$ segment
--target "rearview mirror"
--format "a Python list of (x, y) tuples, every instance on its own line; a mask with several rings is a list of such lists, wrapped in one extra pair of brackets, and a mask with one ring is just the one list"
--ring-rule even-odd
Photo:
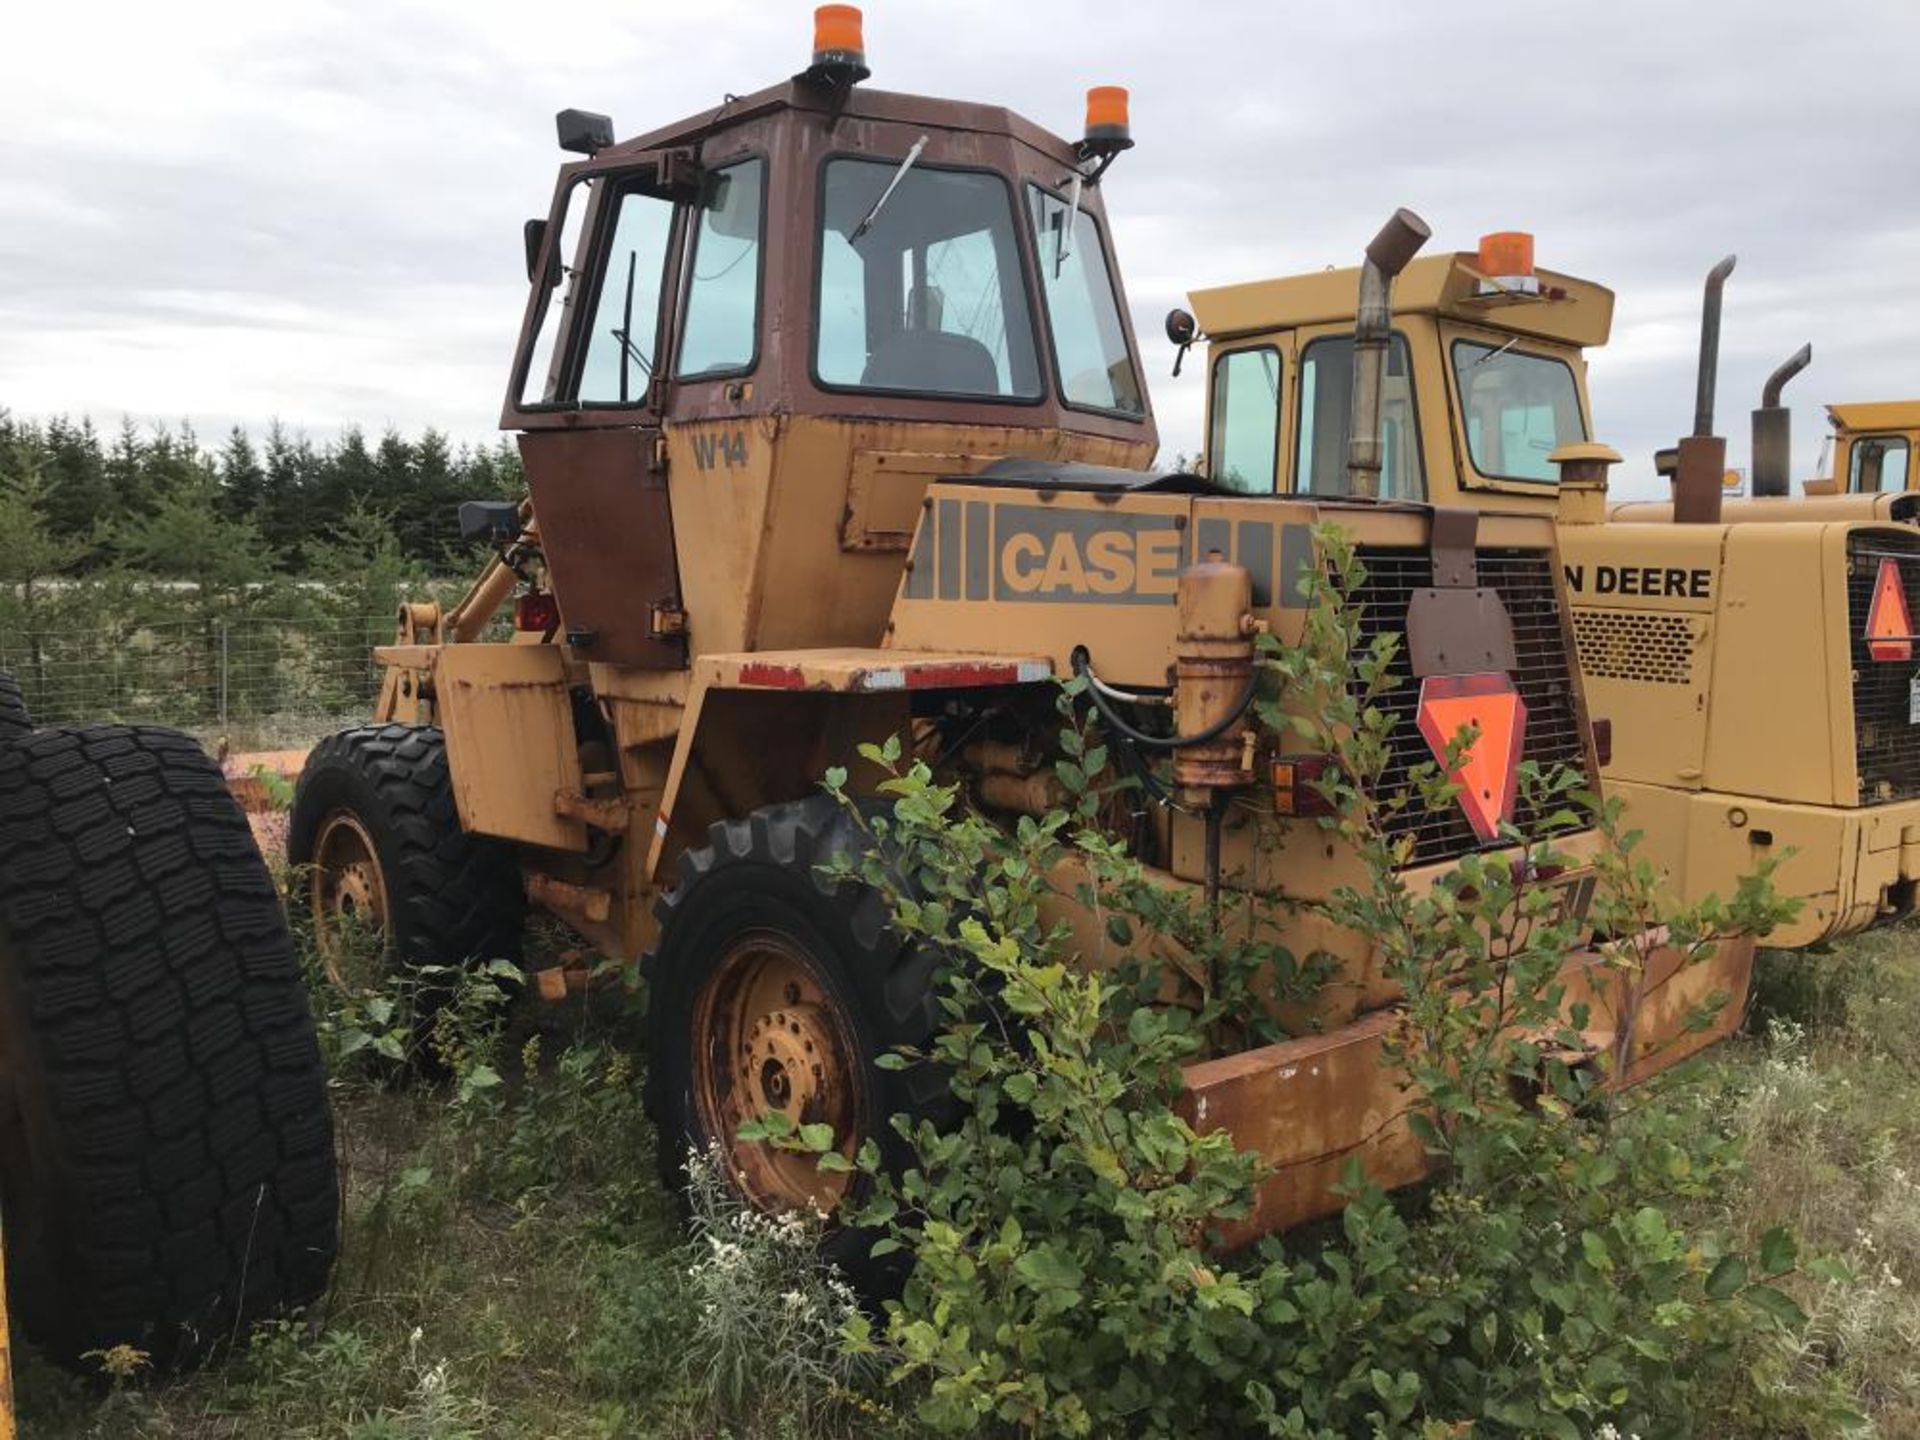
[(1191, 313), (1183, 309), (1176, 307), (1168, 312), (1165, 322), (1166, 335), (1171, 343), (1183, 347), (1192, 345), (1198, 333), (1197, 320)]
[(535, 218), (527, 220), (523, 227), (523, 240), (526, 272), (529, 283), (536, 278), (540, 252), (547, 232), (547, 220)]

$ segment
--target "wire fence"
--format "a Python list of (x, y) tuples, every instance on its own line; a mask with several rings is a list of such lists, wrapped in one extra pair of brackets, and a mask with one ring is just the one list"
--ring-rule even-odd
[(228, 739), (235, 749), (279, 748), (302, 744), (369, 715), (381, 681), (371, 649), (393, 641), (392, 613), (362, 620), (261, 618), (159, 621), (31, 631), (0, 631), (0, 667), (17, 678), (37, 724), (109, 722), (166, 724), (204, 737)]

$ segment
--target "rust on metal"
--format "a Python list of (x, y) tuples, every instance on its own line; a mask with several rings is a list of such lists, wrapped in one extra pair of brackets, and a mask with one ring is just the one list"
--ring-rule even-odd
[(1408, 606), (1404, 631), (1411, 670), (1415, 678), (1516, 670), (1517, 660), (1512, 622), (1498, 590), (1480, 585), (1475, 550), (1481, 522), (1478, 512), (1462, 507), (1434, 506), (1430, 515), (1429, 550), (1433, 584), (1414, 591)]
[(1248, 568), (1213, 555), (1181, 570), (1176, 587), (1176, 653), (1173, 703), (1175, 735), (1198, 736), (1216, 732), (1213, 738), (1179, 746), (1173, 753), (1173, 778), (1178, 787), (1198, 791), (1242, 788), (1255, 779), (1241, 728), (1235, 727), (1253, 678), (1254, 636), (1252, 581)]
[[(1426, 1176), (1432, 1162), (1408, 1121), (1422, 1104), (1406, 1073), (1390, 1062), (1386, 1045), (1404, 1021), (1399, 1011), (1385, 1009), (1327, 1035), (1308, 1036), (1187, 1066), (1180, 1110), (1197, 1131), (1230, 1131), (1239, 1147), (1256, 1152), (1272, 1170), (1257, 1192), (1253, 1213), (1226, 1229), (1229, 1247), (1335, 1213), (1346, 1203), (1335, 1191), (1350, 1160), (1357, 1158), (1369, 1179), (1387, 1189), (1412, 1183)], [(1654, 945), (1643, 965), (1597, 951), (1580, 952), (1561, 968), (1562, 1013), (1570, 1018), (1577, 1003), (1589, 1007), (1588, 1027), (1599, 1061), (1624, 1052), (1625, 1066), (1610, 1073), (1608, 1083), (1616, 1088), (1640, 1083), (1732, 1033), (1743, 1015), (1755, 941), (1746, 938), (1722, 941), (1706, 959), (1692, 959), (1670, 946)], [(1706, 1024), (1698, 1023), (1705, 1007), (1720, 1000)]]
[(629, 428), (524, 434), (519, 445), (550, 580), (568, 636), (594, 662), (646, 668), (678, 668), (687, 662), (682, 635), (660, 632), (653, 620), (653, 607), (680, 608), (680, 584), (666, 483), (645, 463), (649, 437)]
[(1721, 522), (1727, 442), (1721, 436), (1696, 436), (1682, 437), (1678, 446), (1678, 466), (1672, 481), (1672, 512), (1675, 523), (1713, 525)]
[(590, 922), (601, 923), (608, 921), (612, 911), (612, 895), (604, 888), (580, 885), (543, 872), (531, 871), (525, 875), (525, 890), (530, 900), (540, 905), (576, 915)]
[(574, 791), (563, 790), (555, 794), (555, 812), (604, 831), (621, 832), (625, 830), (633, 812), (632, 803), (623, 796), (590, 796)]
[(310, 912), (315, 920), (315, 938), (328, 979), (345, 992), (356, 993), (374, 988), (383, 976), (379, 950), (391, 932), (392, 915), (385, 877), (372, 836), (361, 816), (346, 808), (325, 815), (318, 828), (306, 881)]
[[(743, 936), (715, 965), (695, 1005), (692, 1082), (694, 1102), (706, 1134), (732, 1137), (744, 1123), (780, 1113), (796, 1128), (820, 1123), (831, 1127), (841, 1153), (850, 1159), (870, 1106), (850, 1019), (796, 943), (771, 932)], [(831, 1211), (848, 1188), (847, 1172), (821, 1172), (813, 1155), (737, 1140), (726, 1146), (726, 1160), (737, 1184), (754, 1203), (771, 1212), (799, 1209)]]

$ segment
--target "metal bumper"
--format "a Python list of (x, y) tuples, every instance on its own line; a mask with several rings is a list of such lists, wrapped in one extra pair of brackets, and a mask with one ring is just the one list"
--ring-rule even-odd
[[(1250, 1216), (1230, 1227), (1224, 1239), (1230, 1246), (1338, 1212), (1345, 1202), (1333, 1192), (1356, 1156), (1369, 1180), (1389, 1189), (1413, 1183), (1429, 1174), (1431, 1159), (1408, 1123), (1422, 1103), (1405, 1072), (1387, 1060), (1385, 1043), (1403, 1020), (1399, 1009), (1378, 1011), (1332, 1033), (1288, 1041), (1187, 1066), (1181, 1109), (1199, 1132), (1229, 1131), (1241, 1149), (1257, 1152), (1269, 1167)], [(1638, 1083), (1725, 1037), (1738, 1027), (1744, 1013), (1755, 947), (1753, 939), (1721, 942), (1709, 956), (1687, 965), (1679, 951), (1661, 944), (1651, 951), (1644, 969), (1598, 950), (1579, 951), (1563, 966), (1563, 1015), (1582, 1002), (1588, 1007), (1585, 1036), (1594, 1054), (1608, 1052), (1623, 1031), (1636, 987), (1639, 1001), (1626, 1068), (1614, 1083), (1622, 1087)], [(1726, 998), (1704, 1026), (1695, 1026), (1701, 1010), (1718, 995)]]
[(1770, 856), (1780, 860), (1772, 881), (1778, 894), (1802, 901), (1799, 914), (1766, 937), (1769, 947), (1798, 948), (1858, 933), (1907, 913), (1920, 880), (1920, 799), (1854, 807), (1796, 804), (1722, 792), (1690, 792), (1610, 778), (1607, 791), (1625, 801), (1625, 823), (1645, 833), (1641, 852), (1667, 879), (1675, 897), (1687, 904), (1711, 893), (1730, 897), (1739, 880)]

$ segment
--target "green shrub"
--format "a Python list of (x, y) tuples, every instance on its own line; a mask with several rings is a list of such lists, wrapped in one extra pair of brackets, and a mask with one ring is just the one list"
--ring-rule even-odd
[[(890, 1362), (894, 1381), (923, 1386), (919, 1417), (945, 1433), (1011, 1427), (1042, 1435), (1500, 1436), (1685, 1435), (1700, 1396), (1742, 1387), (1741, 1348), (1755, 1333), (1803, 1334), (1807, 1320), (1778, 1282), (1798, 1270), (1797, 1246), (1784, 1228), (1766, 1232), (1749, 1251), (1685, 1217), (1689, 1200), (1726, 1184), (1740, 1162), (1735, 1141), (1686, 1122), (1683, 1075), (1619, 1098), (1605, 1084), (1632, 1035), (1596, 1049), (1561, 1013), (1558, 974), (1580, 928), (1547, 887), (1523, 884), (1506, 857), (1470, 857), (1428, 895), (1409, 891), (1386, 820), (1406, 807), (1452, 803), (1440, 766), (1427, 766), (1402, 793), (1382, 790), (1387, 720), (1377, 705), (1396, 642), (1364, 642), (1347, 595), (1359, 578), (1349, 550), (1334, 533), (1321, 536), (1335, 571), (1300, 646), (1266, 646), (1264, 717), (1339, 759), (1323, 783), (1338, 812), (1326, 827), (1361, 856), (1367, 880), (1320, 907), (1338, 924), (1372, 935), (1407, 1000), (1390, 1054), (1428, 1101), (1418, 1127), (1437, 1172), (1423, 1193), (1393, 1201), (1350, 1171), (1347, 1208), (1322, 1244), (1275, 1237), (1234, 1258), (1209, 1243), (1219, 1224), (1245, 1216), (1260, 1166), (1221, 1133), (1198, 1134), (1178, 1110), (1181, 1065), (1236, 1035), (1259, 1039), (1262, 985), (1297, 994), (1319, 971), (1277, 951), (1237, 967), (1215, 939), (1180, 1004), (1151, 963), (1088, 964), (1049, 907), (1067, 883), (1119, 944), (1144, 928), (1205, 937), (1212, 916), (1151, 884), (1137, 862), (1091, 823), (1118, 781), (1068, 686), (1059, 770), (1075, 807), (1005, 829), (964, 808), (960, 791), (892, 743), (864, 753), (888, 773), (881, 812), (848, 800), (874, 837), (852, 875), (887, 896), (899, 928), (946, 954), (943, 1028), (928, 1055), (898, 1054), (886, 1063), (942, 1065), (965, 1112), (957, 1129), (908, 1131), (917, 1163), (900, 1177), (881, 1173), (876, 1147), (862, 1149), (872, 1197), (856, 1217), (916, 1261), (902, 1296), (876, 1322), (850, 1317), (849, 1343)], [(1573, 778), (1526, 769), (1523, 780), (1545, 833), (1591, 809), (1618, 847), (1601, 868), (1595, 914), (1630, 937), (1653, 915), (1654, 877), (1610, 812), (1579, 794)], [(1761, 875), (1732, 900), (1664, 918), (1676, 946), (1702, 960), (1725, 934), (1767, 925), (1778, 912)], [(1766, 1399), (1783, 1431), (1844, 1421), (1829, 1386)], [(1608, 961), (1617, 1004), (1636, 1011), (1646, 956), (1629, 942)], [(843, 1165), (826, 1137), (767, 1124), (764, 1135)], [(1512, 832), (1537, 869), (1563, 863), (1547, 838)]]

